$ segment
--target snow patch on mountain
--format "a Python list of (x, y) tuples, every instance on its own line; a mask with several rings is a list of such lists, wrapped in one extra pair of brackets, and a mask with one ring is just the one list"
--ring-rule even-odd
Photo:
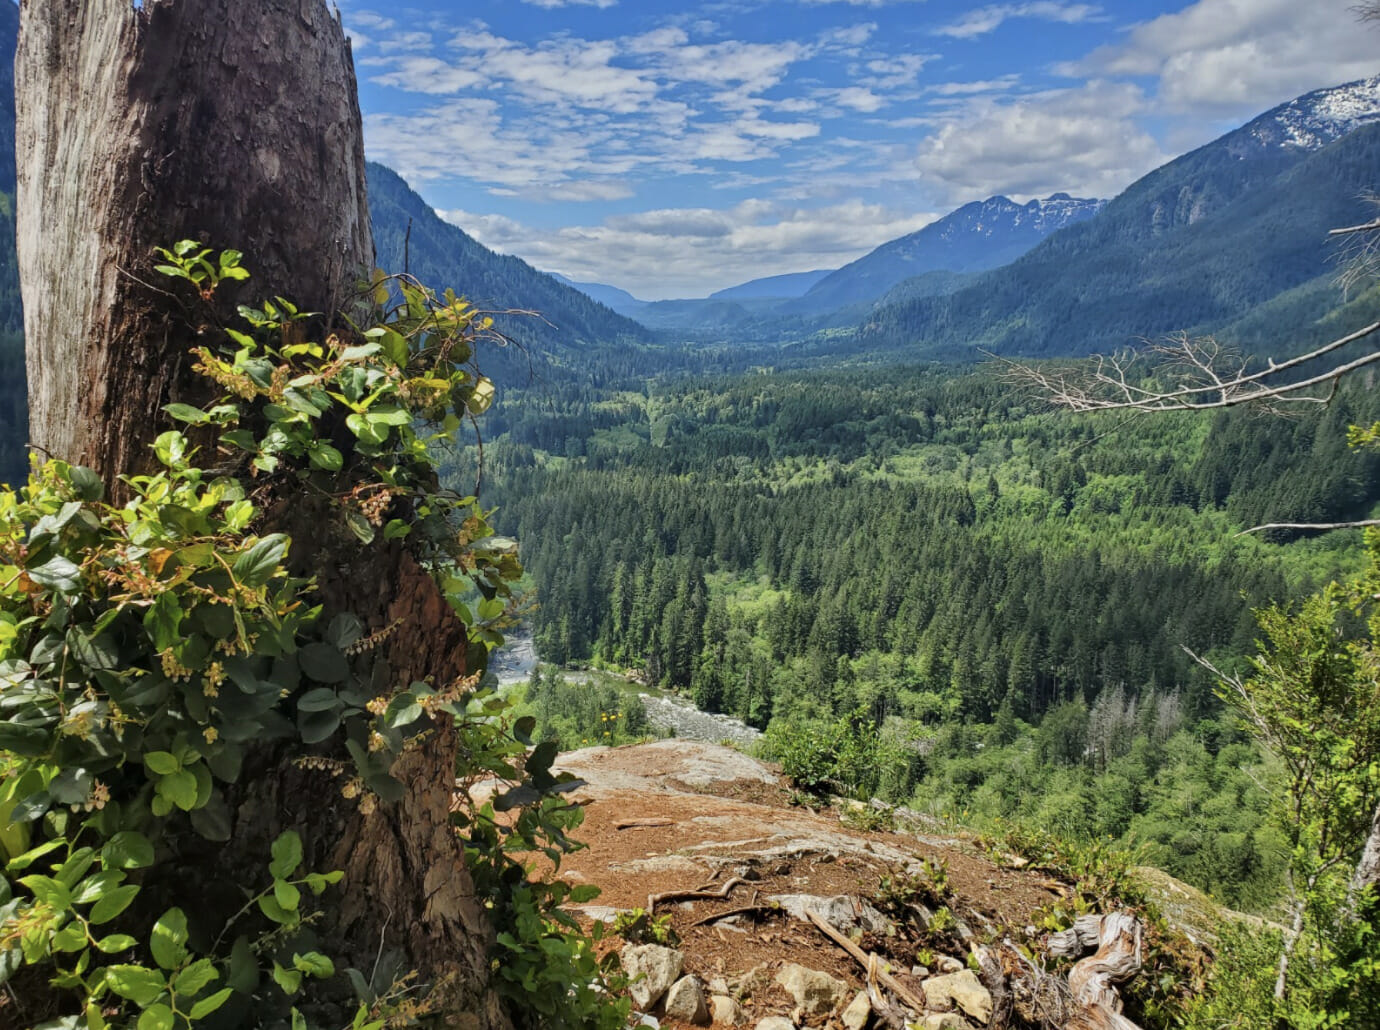
[(1245, 127), (1246, 132), (1252, 139), (1265, 146), (1297, 147), (1306, 150), (1316, 150), (1344, 136), (1365, 124), (1380, 121), (1380, 74), (1371, 78), (1308, 93), (1269, 111)]

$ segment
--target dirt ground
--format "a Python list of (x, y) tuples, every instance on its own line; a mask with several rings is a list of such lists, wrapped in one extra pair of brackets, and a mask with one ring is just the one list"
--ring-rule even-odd
[[(1058, 899), (1064, 886), (1039, 873), (1005, 868), (991, 861), (969, 840), (910, 832), (868, 831), (849, 827), (835, 808), (816, 811), (790, 805), (791, 793), (774, 770), (731, 749), (697, 742), (671, 740), (613, 749), (596, 748), (565, 755), (558, 765), (588, 782), (574, 795), (585, 804), (586, 822), (575, 835), (589, 847), (564, 859), (559, 874), (571, 883), (594, 883), (603, 889), (598, 901), (577, 911), (583, 918), (612, 918), (611, 909), (643, 908), (670, 915), (689, 971), (708, 984), (723, 980), (742, 999), (748, 1027), (767, 1014), (788, 1014), (793, 1004), (771, 978), (784, 963), (798, 963), (862, 987), (861, 967), (811, 923), (793, 918), (766, 901), (771, 895), (851, 896), (886, 911), (882, 880), (917, 869), (921, 859), (943, 864), (950, 892), (942, 901), (960, 918), (972, 939), (983, 940), (999, 928), (1028, 926), (1037, 911)], [(901, 980), (907, 980), (919, 947), (963, 961), (968, 949), (961, 932), (929, 936), (914, 929), (896, 934), (863, 933), (860, 945), (887, 957)], [(736, 879), (724, 898), (658, 901), (654, 895), (683, 891), (719, 891)], [(740, 909), (751, 909), (735, 918), (715, 920), (710, 917)]]

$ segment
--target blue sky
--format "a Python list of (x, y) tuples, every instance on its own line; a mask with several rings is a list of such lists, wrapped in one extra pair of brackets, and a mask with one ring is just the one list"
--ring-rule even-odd
[(754, 277), (840, 265), (971, 200), (999, 193), (1023, 200), (1057, 191), (1108, 198), (1157, 165), (1297, 94), (1380, 72), (1380, 32), (1356, 24), (1348, 0), (1112, 0), (1102, 3), (1031, 0), (981, 4), (934, 0), (715, 0), (673, 4), (650, 0), (402, 0), (340, 0), (354, 44), (368, 155), (395, 168), (443, 215), (491, 247), (576, 279), (612, 283), (646, 299), (698, 296)]

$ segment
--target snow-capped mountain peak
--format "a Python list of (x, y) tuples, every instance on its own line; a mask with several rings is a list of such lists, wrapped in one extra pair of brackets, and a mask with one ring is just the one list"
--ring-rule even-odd
[(1380, 121), (1380, 74), (1373, 77), (1334, 87), (1317, 90), (1299, 97), (1267, 112), (1245, 127), (1249, 136), (1261, 144), (1315, 150), (1329, 144), (1365, 124)]

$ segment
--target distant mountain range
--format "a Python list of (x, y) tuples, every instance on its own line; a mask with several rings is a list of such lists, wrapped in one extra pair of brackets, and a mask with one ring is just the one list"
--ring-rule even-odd
[(822, 279), (831, 274), (830, 269), (795, 273), (790, 273), (755, 279), (739, 285), (714, 292), (708, 297), (712, 300), (743, 300), (790, 299), (802, 296)]
[(821, 313), (851, 305), (877, 300), (905, 280), (931, 272), (970, 273), (996, 268), (1020, 257), (1054, 232), (1092, 217), (1106, 204), (1102, 200), (1073, 198), (1061, 192), (1047, 198), (1020, 205), (1001, 195), (968, 204), (916, 232), (887, 243), (825, 277), (805, 293), (800, 302), (806, 312)]
[[(1277, 315), (1292, 310), (1300, 328), (1339, 304), (1333, 277), (1340, 251), (1328, 238), (1328, 229), (1373, 218), (1375, 208), (1362, 197), (1380, 181), (1380, 76), (1303, 96), (1144, 176), (1092, 217), (1058, 231), (1011, 264), (974, 277), (952, 292), (900, 300), (873, 311), (859, 331), (859, 346), (921, 348), (933, 353), (968, 352), (976, 345), (1000, 353), (1030, 355), (1082, 354), (1119, 348), (1137, 339), (1183, 330), (1207, 331), (1237, 325), (1260, 305), (1273, 304)], [(1245, 342), (1270, 347), (1263, 335)]]

